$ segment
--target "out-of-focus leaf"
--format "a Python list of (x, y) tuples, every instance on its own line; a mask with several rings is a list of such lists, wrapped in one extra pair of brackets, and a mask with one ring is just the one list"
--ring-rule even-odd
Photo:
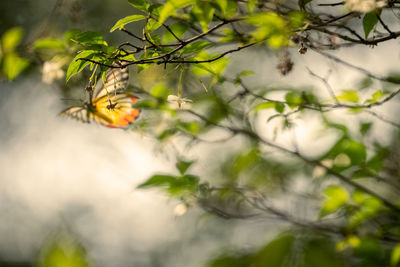
[(146, 17), (142, 15), (131, 15), (117, 21), (115, 25), (110, 29), (110, 32), (112, 32), (117, 29), (122, 29), (125, 25), (130, 23), (133, 22), (145, 19)]
[(343, 188), (339, 186), (330, 186), (324, 190), (324, 193), (326, 197), (326, 199), (323, 204), (320, 211), (320, 218), (332, 213), (333, 213), (345, 205), (346, 205), (349, 197), (347, 191)]
[(285, 99), (287, 103), (288, 106), (292, 109), (302, 104), (303, 100), (301, 93), (297, 92), (290, 92), (286, 94)]
[(60, 236), (55, 240), (43, 251), (39, 262), (37, 266), (40, 267), (89, 267), (87, 256), (85, 251), (81, 244), (80, 245), (77, 241), (70, 237), (64, 236)]
[(33, 45), (34, 49), (48, 49), (61, 50), (65, 49), (64, 43), (61, 40), (53, 38), (43, 38), (45, 39), (40, 39), (36, 41), (35, 42)]
[(328, 237), (315, 237), (306, 242), (305, 246), (303, 250), (303, 254), (304, 260), (299, 265), (299, 267), (322, 267), (320, 266), (329, 267), (344, 267), (346, 266), (338, 253), (336, 253), (333, 244)]
[(186, 192), (190, 193), (194, 193), (199, 180), (198, 176), (189, 175), (185, 175), (180, 177), (167, 175), (154, 175), (145, 182), (139, 185), (138, 188), (142, 189), (147, 188), (157, 187), (161, 188), (165, 188), (170, 194), (175, 195), (181, 194)]
[(393, 250), (391, 256), (391, 266), (398, 266), (398, 264), (400, 260), (400, 244), (398, 244)]
[(273, 267), (281, 267), (285, 266), (287, 259), (293, 251), (293, 247), (296, 239), (293, 235), (288, 234), (280, 236), (271, 242), (257, 253), (254, 257), (253, 262), (254, 265), (249, 266), (255, 266), (260, 267), (264, 266)]
[(340, 154), (345, 154), (350, 158), (351, 162), (352, 165), (356, 165), (360, 164), (365, 163), (366, 157), (366, 150), (365, 146), (361, 143), (355, 141), (345, 137), (340, 139), (339, 139), (336, 144), (332, 146), (332, 147), (322, 158), (322, 159), (331, 158), (329, 159), (334, 159)]
[(173, 14), (176, 10), (184, 8), (195, 3), (196, 0), (168, 0), (165, 4), (160, 13), (159, 22), (160, 23), (162, 24), (165, 20)]
[(300, 9), (304, 10), (306, 5), (307, 4), (311, 2), (313, 0), (298, 0), (298, 4), (300, 8)]
[(17, 46), (18, 46), (22, 39), (24, 32), (22, 28), (20, 27), (15, 27), (8, 30), (2, 35), (1, 40), (1, 44), (4, 54), (13, 52)]
[(288, 28), (287, 24), (283, 18), (274, 12), (264, 12), (255, 14), (249, 16), (246, 20), (249, 24), (256, 26), (256, 28), (251, 34), (254, 40), (258, 42), (267, 40), (268, 45), (272, 48), (279, 48), (289, 43), (288, 36)]
[(366, 135), (370, 130), (372, 126), (372, 123), (371, 122), (367, 122), (365, 123), (361, 123), (360, 126), (360, 132), (362, 135)]
[(128, 0), (129, 4), (130, 4), (136, 8), (146, 13), (147, 13), (148, 7), (149, 9), (149, 2), (148, 4), (146, 0)]
[(176, 167), (179, 171), (181, 175), (184, 175), (188, 169), (194, 162), (195, 161), (190, 161), (180, 160), (176, 163)]
[(167, 99), (167, 96), (171, 94), (171, 90), (169, 89), (165, 83), (158, 83), (152, 88), (150, 93), (152, 97), (162, 99)]
[(252, 262), (252, 255), (236, 253), (234, 254), (224, 254), (213, 260), (206, 265), (209, 267), (238, 267), (251, 266)]
[(3, 64), (2, 69), (3, 67), (3, 72), (7, 77), (9, 80), (13, 80), (24, 70), (29, 66), (29, 60), (19, 57), (16, 53), (12, 52), (11, 53), (5, 54), (3, 60)]
[[(199, 76), (212, 75), (218, 76), (217, 77), (222, 74), (229, 61), (227, 58), (220, 58), (220, 59), (211, 62), (205, 63), (201, 63), (193, 65), (191, 70), (195, 75)], [(209, 60), (215, 58), (216, 56), (211, 55), (206, 51), (203, 50), (198, 53), (194, 58), (191, 59), (199, 61)]]
[(74, 45), (76, 43), (72, 40), (75, 40), (77, 35), (78, 35), (82, 32), (80, 30), (76, 29), (72, 29), (65, 32), (64, 37), (64, 39), (67, 45), (70, 46)]
[(336, 98), (339, 100), (341, 100), (351, 102), (357, 103), (359, 101), (359, 97), (357, 92), (353, 90), (343, 90), (343, 93)]
[(194, 42), (186, 46), (181, 50), (182, 54), (186, 54), (200, 51), (212, 45), (212, 43), (205, 41), (196, 41), (198, 42)]
[(192, 16), (194, 17), (197, 22), (199, 22), (202, 28), (203, 32), (205, 32), (208, 30), (208, 26), (213, 17), (214, 12), (214, 8), (207, 2), (199, 0), (196, 0), (196, 4), (193, 7), (191, 11)]
[(169, 32), (170, 31), (165, 31), (163, 35), (162, 40), (164, 43), (168, 43), (173, 41), (177, 41), (175, 37), (176, 36), (179, 38), (181, 38), (188, 28), (188, 25), (187, 25), (183, 23), (176, 23), (171, 26), (170, 27), (171, 31), (175, 34), (174, 35)]
[(381, 11), (381, 9), (378, 9), (371, 12), (365, 14), (363, 18), (363, 27), (366, 39), (368, 38), (369, 34), (378, 22), (378, 16), (380, 15)]
[(366, 100), (365, 103), (368, 103), (373, 104), (377, 102), (381, 99), (384, 94), (385, 93), (381, 90), (379, 90), (374, 93), (373, 94), (371, 98)]
[[(360, 208), (360, 209), (353, 213), (350, 217), (348, 223), (350, 227), (354, 227), (369, 219), (374, 217), (378, 214), (382, 207), (382, 201), (374, 197), (370, 196), (365, 196), (363, 200), (359, 195), (357, 201), (359, 202)], [(357, 194), (360, 195), (360, 193)]]
[(263, 102), (258, 104), (252, 109), (256, 112), (256, 113), (262, 110), (273, 108), (275, 108), (276, 104), (275, 102)]
[(385, 80), (388, 82), (395, 84), (400, 84), (400, 73), (392, 73), (386, 77)]
[(305, 15), (303, 12), (299, 11), (291, 11), (293, 12), (289, 12), (288, 17), (291, 28), (295, 29), (303, 27), (305, 19)]
[(275, 102), (275, 110), (279, 113), (283, 113), (285, 108), (285, 105), (284, 104), (279, 102)]

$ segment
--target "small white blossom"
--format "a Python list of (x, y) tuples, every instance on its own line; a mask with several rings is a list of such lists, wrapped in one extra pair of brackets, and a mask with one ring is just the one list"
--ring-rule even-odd
[(169, 95), (167, 99), (168, 103), (169, 103), (168, 106), (172, 109), (181, 109), (186, 110), (191, 108), (191, 106), (192, 100), (178, 96), (174, 95)]
[(62, 79), (64, 76), (64, 72), (61, 67), (62, 67), (62, 63), (53, 61), (46, 61), (43, 66), (42, 73), (42, 81), (47, 84), (51, 84), (56, 80)]
[(348, 10), (363, 13), (367, 13), (379, 8), (386, 6), (386, 0), (346, 0), (344, 5)]

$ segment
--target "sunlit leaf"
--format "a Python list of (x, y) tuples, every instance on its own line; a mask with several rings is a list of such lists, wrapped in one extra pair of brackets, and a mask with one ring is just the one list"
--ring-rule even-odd
[(132, 22), (139, 21), (145, 19), (146, 17), (142, 15), (131, 15), (117, 21), (115, 25), (110, 29), (110, 32), (113, 32), (114, 30), (123, 28), (126, 24), (128, 24)]
[(359, 101), (359, 97), (357, 92), (353, 90), (343, 90), (343, 93), (337, 97), (337, 99), (346, 101), (351, 102), (357, 103)]
[(29, 60), (19, 57), (16, 53), (12, 52), (11, 53), (5, 54), (3, 60), (3, 67), (2, 65), (3, 72), (9, 80), (13, 80), (24, 70), (29, 66)]
[(1, 43), (2, 49), (5, 54), (13, 52), (17, 46), (18, 46), (22, 39), (24, 32), (22, 28), (20, 27), (15, 27), (8, 30), (4, 33), (3, 34), (1, 38)]
[(65, 49), (64, 43), (61, 40), (53, 38), (43, 38), (45, 39), (40, 39), (36, 41), (35, 42), (33, 45), (34, 49), (48, 49), (61, 50)]
[(164, 32), (162, 40), (164, 43), (168, 43), (173, 41), (177, 41), (175, 37), (181, 38), (188, 28), (188, 25), (187, 25), (183, 23), (176, 23), (171, 26), (170, 27), (171, 31), (175, 34), (174, 35), (167, 31)]
[(129, 3), (136, 8), (146, 13), (148, 9), (149, 5), (146, 0), (128, 0)]
[(203, 50), (208, 47), (212, 45), (212, 43), (205, 41), (198, 41), (196, 42), (190, 43), (190, 44), (186, 46), (181, 50), (182, 54), (186, 54), (196, 52)]
[(329, 214), (333, 213), (345, 205), (346, 205), (348, 200), (349, 196), (347, 192), (343, 187), (337, 186), (330, 186), (324, 190), (324, 193), (326, 197), (326, 199), (323, 204), (320, 211), (320, 217), (323, 217)]
[(70, 64), (68, 68), (66, 78), (66, 82), (68, 82), (71, 77), (76, 74), (83, 70), (86, 66), (87, 66), (92, 62), (81, 60), (78, 59), (84, 58), (98, 60), (102, 58), (102, 56), (98, 51), (90, 50), (84, 50), (75, 57)]
[(89, 265), (86, 253), (82, 245), (75, 240), (69, 236), (58, 236), (52, 243), (45, 247), (43, 251), (39, 262), (37, 266), (40, 267), (88, 267)]
[(165, 4), (160, 13), (159, 22), (160, 23), (162, 23), (177, 10), (180, 9), (184, 8), (195, 3), (195, 0), (168, 0)]
[(398, 266), (398, 264), (400, 260), (400, 244), (398, 244), (393, 250), (391, 256), (391, 266)]
[(87, 31), (89, 32), (84, 32), (77, 35), (73, 37), (75, 41), (83, 45), (87, 45), (85, 46), (92, 45), (107, 45), (107, 44), (104, 40), (103, 36), (100, 33), (92, 31)]
[(276, 104), (275, 102), (264, 102), (260, 103), (253, 107), (253, 109), (256, 113), (262, 110), (273, 108), (275, 108)]
[(196, 0), (196, 4), (193, 7), (191, 11), (192, 16), (199, 22), (202, 28), (203, 32), (207, 31), (208, 30), (208, 26), (210, 22), (212, 19), (214, 12), (214, 8), (207, 2), (199, 0)]

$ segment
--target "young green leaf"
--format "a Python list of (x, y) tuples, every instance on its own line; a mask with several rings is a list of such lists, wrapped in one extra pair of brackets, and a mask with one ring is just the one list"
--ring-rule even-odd
[(321, 218), (329, 214), (333, 213), (342, 207), (347, 203), (349, 197), (347, 192), (343, 187), (337, 186), (330, 186), (324, 190), (324, 193), (326, 197), (326, 199), (323, 204), (320, 211), (320, 218)]
[(174, 14), (176, 10), (184, 8), (195, 3), (195, 0), (168, 0), (165, 4), (160, 13), (159, 22), (161, 24), (169, 17), (173, 14)]
[(35, 50), (42, 49), (47, 49), (60, 50), (64, 50), (65, 48), (64, 44), (61, 40), (53, 38), (43, 38), (45, 39), (40, 39), (34, 42), (33, 46)]
[(1, 39), (1, 43), (2, 49), (5, 54), (13, 52), (17, 46), (18, 46), (22, 39), (24, 31), (21, 27), (15, 27), (8, 30), (2, 35)]
[(147, 13), (147, 11), (149, 7), (149, 5), (146, 0), (128, 0), (129, 4), (130, 4), (136, 8), (146, 13)]
[(194, 162), (195, 161), (189, 161), (179, 160), (176, 164), (176, 168), (178, 169), (180, 174), (183, 175), (185, 174), (188, 169)]
[(365, 35), (366, 40), (367, 39), (371, 31), (375, 26), (378, 22), (378, 16), (380, 15), (381, 11), (381, 9), (378, 9), (378, 11), (373, 11), (365, 14), (363, 18), (363, 27)]
[(110, 32), (112, 32), (116, 30), (117, 29), (122, 29), (125, 25), (130, 23), (133, 22), (142, 20), (146, 18), (145, 16), (141, 15), (131, 15), (117, 21), (115, 25), (110, 29)]

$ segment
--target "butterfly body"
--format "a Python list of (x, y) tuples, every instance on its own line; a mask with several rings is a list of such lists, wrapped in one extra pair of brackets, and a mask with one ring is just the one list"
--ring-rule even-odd
[(106, 72), (106, 76), (107, 82), (98, 90), (94, 94), (92, 90), (89, 93), (89, 100), (83, 104), (84, 105), (71, 107), (61, 112), (60, 115), (70, 117), (81, 121), (85, 123), (96, 122), (107, 127), (116, 128), (125, 128), (135, 121), (135, 120), (139, 115), (139, 110), (132, 107), (133, 104), (137, 101), (136, 97), (128, 93), (124, 92), (128, 83), (128, 69), (112, 69)]

